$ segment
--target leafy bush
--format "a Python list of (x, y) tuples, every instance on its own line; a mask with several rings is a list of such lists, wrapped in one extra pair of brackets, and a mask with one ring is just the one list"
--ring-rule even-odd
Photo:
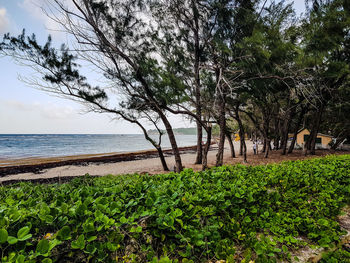
[(318, 262), (323, 263), (349, 263), (350, 261), (350, 252), (342, 248), (341, 248), (332, 252), (326, 253), (322, 256), (322, 259)]
[(222, 259), (230, 262), (256, 260), (256, 262), (274, 262), (279, 259), (291, 259), (290, 251), (313, 243), (326, 248), (338, 240), (343, 233), (336, 219), (343, 207), (350, 203), (350, 155), (342, 155), (304, 161), (287, 162), (280, 164), (253, 167), (240, 165), (219, 167), (203, 172), (194, 172), (188, 169), (179, 174), (173, 173), (152, 176), (144, 175), (112, 176), (97, 178), (86, 176), (63, 185), (55, 184), (49, 185), (22, 183), (6, 187), (0, 187), (0, 249), (3, 262), (171, 262), (203, 262), (215, 259)]

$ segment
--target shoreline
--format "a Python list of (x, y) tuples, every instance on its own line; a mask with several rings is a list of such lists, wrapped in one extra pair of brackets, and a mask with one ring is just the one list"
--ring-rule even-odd
[[(34, 163), (23, 165), (17, 165), (4, 167), (0, 167), (0, 185), (6, 185), (22, 182), (45, 183), (64, 183), (69, 181), (74, 178), (83, 176), (87, 174), (91, 176), (120, 175), (135, 174), (149, 174), (149, 175), (167, 173), (169, 172), (163, 170), (156, 149), (136, 152), (112, 154), (92, 155), (64, 156), (65, 160), (55, 158), (47, 162), (48, 158), (40, 159), (41, 163)], [(224, 165), (235, 165), (239, 164), (246, 165), (264, 165), (274, 163), (279, 163), (285, 161), (291, 161), (309, 159), (328, 155), (349, 154), (349, 151), (339, 151), (317, 150), (315, 155), (304, 156), (303, 152), (299, 150), (295, 150), (292, 154), (286, 155), (281, 155), (281, 151), (271, 151), (268, 159), (264, 158), (264, 153), (253, 155), (253, 143), (247, 142), (247, 150), (248, 163), (243, 163), (243, 157), (238, 155), (239, 142), (235, 142), (234, 146), (236, 150), (236, 158), (230, 157), (230, 150), (228, 146), (225, 147), (224, 156)], [(190, 168), (196, 171), (200, 171), (203, 165), (195, 164), (196, 154), (196, 146), (180, 147), (181, 157), (184, 168)], [(208, 168), (215, 167), (217, 147), (214, 142), (208, 154)], [(174, 158), (171, 149), (165, 150), (165, 159), (171, 171), (175, 164)]]
[[(120, 152), (93, 154), (88, 154), (72, 155), (52, 157), (33, 157), (13, 159), (0, 159), (0, 178), (4, 176), (30, 172), (36, 174), (40, 173), (44, 169), (52, 168), (69, 165), (82, 165), (97, 164), (114, 163), (141, 160), (153, 158), (158, 158), (157, 150), (149, 149), (151, 150), (145, 150), (130, 152)], [(179, 147), (180, 154), (189, 153), (194, 153), (196, 150), (196, 145), (191, 146)], [(163, 150), (163, 151), (165, 157), (173, 156), (172, 149), (167, 148)]]

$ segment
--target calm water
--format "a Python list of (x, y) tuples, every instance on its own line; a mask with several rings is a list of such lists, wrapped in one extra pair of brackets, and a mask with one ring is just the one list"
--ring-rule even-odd
[[(153, 149), (153, 146), (149, 142), (144, 139), (143, 135), (139, 134), (106, 134), (22, 134), (11, 135), (5, 134), (0, 134), (0, 159), (31, 157), (40, 157), (73, 155), (118, 152), (138, 151), (140, 150)], [(190, 146), (196, 144), (196, 135), (176, 135), (178, 146)], [(162, 147), (171, 147), (166, 135), (162, 136)]]

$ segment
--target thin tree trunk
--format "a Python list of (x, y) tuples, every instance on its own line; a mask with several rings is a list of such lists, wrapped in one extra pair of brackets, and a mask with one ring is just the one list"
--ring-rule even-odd
[(311, 147), (312, 141), (315, 136), (317, 137), (317, 134), (315, 132), (316, 120), (315, 120), (312, 126), (312, 128), (310, 132), (310, 134), (307, 141), (306, 142), (304, 146), (304, 153), (305, 157), (310, 151), (311, 153)]
[(274, 138), (273, 142), (274, 150), (277, 150), (275, 151), (279, 150), (280, 145), (279, 147), (280, 136), (278, 135), (277, 134)]
[(325, 106), (323, 102), (322, 105), (317, 114), (316, 123), (314, 134), (314, 137), (313, 135), (312, 140), (310, 146), (310, 154), (315, 155), (315, 148), (317, 136), (321, 121), (323, 113)]
[(244, 138), (243, 141), (243, 162), (246, 163), (247, 163), (247, 148), (246, 143)]
[[(224, 88), (220, 85), (222, 71), (220, 67), (215, 70), (216, 78), (216, 94), (218, 101), (218, 109), (219, 113), (218, 122), (220, 130), (219, 139), (219, 144), (218, 151), (216, 157), (216, 166), (222, 166), (223, 164), (224, 150), (225, 141), (226, 123), (226, 101)], [(217, 64), (216, 61), (215, 64)]]
[(314, 149), (318, 131), (319, 126), (322, 113), (322, 111), (323, 105), (322, 105), (320, 110), (315, 113), (316, 117), (314, 120), (310, 134), (307, 141), (305, 145), (305, 153), (304, 151), (305, 157), (308, 153), (312, 154), (315, 154), (315, 149)]
[(296, 126), (294, 130), (294, 133), (292, 141), (288, 151), (288, 154), (292, 153), (294, 149), (297, 136), (299, 130), (302, 123), (303, 118), (307, 110), (307, 108), (306, 107), (302, 107), (302, 109), (299, 115)]
[(203, 157), (202, 170), (203, 170), (207, 169), (208, 165), (207, 167), (207, 160), (208, 154), (210, 147), (211, 143), (212, 127), (208, 126), (207, 135), (207, 141), (204, 148)]
[(279, 118), (275, 118), (275, 134), (273, 143), (275, 151), (276, 149), (277, 151), (280, 147), (279, 140), (280, 142), (280, 130), (279, 128), (280, 124), (280, 120), (277, 119)]
[(245, 141), (245, 132), (244, 127), (239, 115), (239, 105), (237, 105), (235, 109), (235, 117), (238, 123), (239, 127), (240, 145), (242, 152), (244, 164), (245, 163), (247, 162), (247, 149)]
[(294, 149), (297, 135), (298, 133), (298, 129), (297, 129), (294, 131), (293, 138), (290, 145), (288, 150), (288, 154), (292, 153)]
[(288, 136), (290, 128), (291, 121), (293, 116), (295, 113), (295, 107), (293, 107), (289, 112), (289, 114), (287, 118), (284, 122), (283, 130), (282, 145), (281, 144), (282, 151), (282, 155), (285, 155), (287, 151)]
[(223, 98), (221, 101), (220, 111), (219, 122), (220, 131), (219, 138), (219, 143), (218, 152), (216, 156), (216, 166), (222, 166), (223, 164), (224, 147), (225, 141), (226, 120), (225, 115), (225, 102)]
[(132, 123), (134, 123), (138, 125), (142, 130), (144, 134), (145, 139), (151, 143), (156, 149), (158, 153), (164, 171), (169, 171), (162, 149), (160, 143), (161, 145), (161, 136), (162, 136), (161, 132), (155, 124), (155, 126), (159, 133), (159, 140), (158, 144), (149, 136), (147, 131), (141, 123), (136, 120), (129, 119), (129, 118), (123, 115), (122, 114), (122, 118)]
[(263, 139), (263, 146), (262, 153), (265, 153), (266, 152), (266, 148), (267, 142), (265, 136)]
[(269, 152), (271, 149), (271, 147), (269, 135), (269, 118), (265, 117), (264, 118), (263, 128), (264, 136), (264, 140), (265, 156), (263, 157), (268, 158)]
[(235, 158), (235, 151), (234, 146), (231, 135), (229, 132), (226, 132), (226, 137), (229, 143), (231, 152), (231, 158)]
[(316, 135), (317, 138), (317, 131), (316, 133), (317, 128), (316, 130), (317, 123), (318, 113), (315, 113), (316, 117), (313, 122), (311, 132), (310, 130), (310, 134), (307, 141), (305, 145), (305, 155), (307, 155), (311, 150), (311, 146), (313, 139)]
[[(194, 37), (194, 60), (193, 71), (195, 82), (195, 90), (196, 112), (197, 117), (200, 121), (202, 117), (201, 97), (200, 82), (200, 67), (199, 69), (200, 61), (200, 46), (199, 37), (200, 39), (199, 32), (199, 15), (196, 1), (192, 0), (191, 4), (193, 16), (194, 26), (192, 29)], [(197, 119), (197, 152), (195, 164), (202, 164), (202, 158), (203, 160), (202, 152), (203, 154), (202, 139), (203, 136), (202, 131), (202, 127), (199, 121)]]
[(240, 141), (240, 148), (239, 155), (242, 156), (243, 154), (243, 145), (241, 137), (241, 133), (239, 131)]
[(158, 152), (159, 157), (161, 161), (162, 166), (164, 171), (169, 171), (169, 169), (166, 162), (164, 155), (164, 154), (161, 147), (159, 146), (160, 147), (156, 147), (156, 148)]
[(159, 114), (166, 129), (170, 143), (171, 144), (175, 160), (175, 171), (177, 172), (181, 172), (183, 169), (180, 153), (178, 148), (175, 136), (171, 125), (167, 118), (163, 112), (159, 112)]
[(241, 121), (239, 121), (240, 125), (240, 142), (242, 153), (241, 155), (243, 156), (243, 160), (246, 164), (247, 160), (247, 150), (245, 140), (244, 133), (244, 129), (242, 124)]
[(268, 158), (269, 152), (271, 147), (270, 143), (270, 139), (268, 138), (266, 138), (266, 144), (267, 144), (265, 153), (264, 158)]
[[(196, 147), (197, 152), (196, 157), (195, 164), (202, 164), (203, 154), (202, 156), (203, 150), (202, 141), (203, 137), (203, 133), (201, 124), (197, 120), (196, 125), (197, 123), (197, 149)], [(197, 107), (197, 115), (199, 115), (198, 118), (200, 118), (200, 115), (201, 113), (198, 114), (198, 111), (200, 107)]]
[[(283, 125), (281, 131), (282, 135), (281, 137), (281, 141), (280, 148), (282, 149), (282, 153), (280, 154), (285, 155), (286, 153), (286, 148), (288, 139), (289, 125), (290, 127), (289, 121), (290, 123), (290, 119), (286, 118), (283, 122)], [(290, 114), (289, 115), (290, 117)]]

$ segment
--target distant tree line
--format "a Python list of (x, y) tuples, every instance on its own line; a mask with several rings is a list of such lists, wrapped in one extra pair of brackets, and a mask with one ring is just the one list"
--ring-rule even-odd
[[(240, 153), (247, 162), (247, 150), (244, 135), (247, 131), (262, 139), (264, 144), (263, 151), (267, 159), (272, 144), (284, 154), (290, 153), (294, 150), (295, 138), (287, 149), (288, 133), (296, 133), (302, 127), (310, 128), (310, 136), (305, 147), (307, 154), (315, 154), (317, 132), (332, 134), (336, 139), (333, 148), (350, 136), (350, 93), (349, 80), (350, 40), (350, 4), (347, 0), (307, 1), (305, 15), (297, 17), (292, 5), (283, 1), (233, 0), (69, 0), (70, 4), (62, 0), (50, 0), (51, 10), (60, 11), (50, 17), (61, 25), (74, 42), (69, 48), (63, 44), (59, 50), (53, 46), (50, 35), (44, 45), (39, 44), (34, 35), (28, 36), (24, 32), (17, 37), (6, 34), (0, 46), (0, 52), (32, 67), (40, 74), (41, 78), (29, 80), (32, 85), (47, 92), (83, 103), (92, 111), (112, 114), (138, 126), (146, 138), (158, 151), (164, 170), (168, 170), (161, 146), (163, 133), (169, 137), (178, 172), (184, 169), (169, 115), (174, 114), (194, 120), (197, 128), (197, 152), (196, 163), (206, 168), (213, 126), (219, 127), (216, 165), (222, 165), (225, 137), (230, 144), (232, 157), (235, 157), (231, 134), (238, 131), (240, 138)], [(104, 79), (100, 87), (93, 85), (81, 71), (80, 63), (93, 65)], [(150, 136), (144, 125), (150, 122), (158, 132), (157, 140)], [(203, 133), (206, 133), (206, 140), (203, 144)]]
[[(195, 128), (174, 128), (173, 130), (175, 134), (182, 135), (197, 135), (197, 129)], [(156, 129), (151, 129), (147, 131), (150, 135), (151, 134), (155, 135), (154, 134), (158, 135), (159, 133), (160, 132)], [(166, 131), (165, 130), (161, 130), (162, 133), (166, 133)]]

